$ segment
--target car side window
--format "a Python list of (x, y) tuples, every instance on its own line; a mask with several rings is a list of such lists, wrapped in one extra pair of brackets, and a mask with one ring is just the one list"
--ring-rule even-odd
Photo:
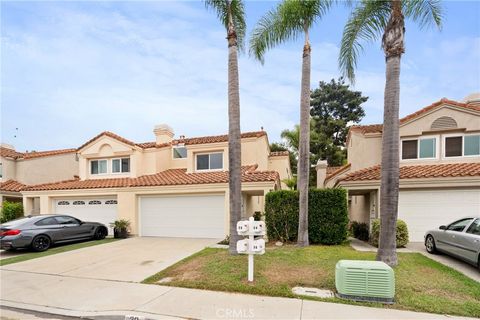
[(35, 225), (40, 226), (46, 226), (53, 225), (57, 225), (58, 223), (56, 219), (52, 217), (50, 217), (41, 220), (35, 223)]
[(466, 232), (472, 234), (476, 235), (480, 235), (480, 219), (476, 219), (470, 226), (467, 230)]
[(79, 224), (79, 221), (76, 219), (72, 217), (66, 216), (59, 216), (54, 218), (59, 222), (57, 223), (63, 225), (68, 224)]
[(459, 220), (453, 223), (448, 226), (447, 230), (451, 231), (462, 232), (469, 223), (472, 222), (473, 218), (468, 218), (466, 219)]

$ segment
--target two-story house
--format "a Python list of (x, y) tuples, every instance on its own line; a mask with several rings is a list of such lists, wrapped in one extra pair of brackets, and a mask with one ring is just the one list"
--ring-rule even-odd
[(20, 191), (28, 185), (32, 185), (57, 181), (71, 179), (78, 174), (78, 162), (75, 155), (77, 149), (68, 149), (37, 152), (18, 152), (12, 145), (2, 144), (0, 147), (0, 206), (3, 201), (22, 202), (23, 197)]
[[(131, 232), (136, 235), (151, 236), (224, 238), (229, 232), (228, 155), (228, 135), (188, 138), (181, 136), (175, 140), (173, 130), (167, 125), (159, 125), (154, 128), (155, 142), (135, 143), (110, 132), (103, 132), (76, 149), (73, 155), (76, 159), (78, 176), (54, 182), (38, 184), (29, 184), (21, 189), (25, 212), (69, 214), (85, 221), (98, 221), (108, 225), (116, 219), (128, 219), (131, 223)], [(265, 194), (271, 190), (282, 188), (281, 180), (291, 177), (291, 172), (288, 153), (271, 153), (266, 131), (246, 132), (241, 135), (242, 162), (242, 216), (250, 216), (256, 211), (263, 211)]]
[[(405, 221), (409, 229), (410, 241), (423, 241), (423, 235), (427, 230), (469, 215), (480, 215), (480, 94), (474, 94), (469, 96), (462, 102), (443, 99), (401, 119), (400, 120), (400, 186), (398, 212), (398, 218)], [(371, 219), (379, 217), (380, 166), (382, 149), (382, 125), (353, 126), (350, 130), (347, 141), (348, 165), (331, 169), (321, 162), (317, 165), (319, 187), (330, 187), (337, 186), (347, 188), (349, 195), (349, 210), (350, 220), (369, 223)]]

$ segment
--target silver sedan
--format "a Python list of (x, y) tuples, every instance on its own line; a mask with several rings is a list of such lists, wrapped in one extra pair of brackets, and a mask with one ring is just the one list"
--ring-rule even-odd
[(439, 229), (426, 232), (425, 237), (425, 242), (426, 250), (430, 253), (442, 252), (463, 260), (479, 268), (480, 269), (480, 216), (472, 216), (470, 217), (462, 218), (448, 225), (443, 225), (439, 227)]

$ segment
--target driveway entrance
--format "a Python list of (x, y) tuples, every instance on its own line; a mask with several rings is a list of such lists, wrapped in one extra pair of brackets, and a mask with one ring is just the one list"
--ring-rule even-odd
[(139, 282), (184, 258), (210, 245), (217, 243), (220, 240), (210, 239), (178, 238), (138, 237), (71, 251), (4, 266), (0, 269), (32, 273), (38, 273), (71, 277), (106, 280), (113, 280), (131, 282)]

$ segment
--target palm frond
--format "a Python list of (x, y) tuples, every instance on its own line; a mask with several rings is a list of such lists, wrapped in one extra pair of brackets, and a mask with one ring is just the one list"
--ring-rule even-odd
[(204, 0), (204, 3), (207, 9), (213, 10), (216, 13), (217, 17), (227, 31), (228, 30), (229, 18), (229, 12), (231, 13), (233, 22), (237, 36), (238, 47), (241, 51), (244, 47), (244, 41), (246, 32), (246, 28), (245, 13), (244, 4), (242, 0)]
[(339, 58), (339, 66), (343, 74), (353, 83), (355, 79), (355, 71), (359, 55), (363, 50), (362, 41), (371, 42), (377, 40), (383, 32), (390, 16), (390, 1), (380, 1), (364, 0), (355, 7), (348, 20), (344, 28), (340, 49)]
[(252, 32), (249, 43), (250, 47), (250, 54), (263, 63), (264, 61), (264, 55), (266, 51), (288, 40), (294, 40), (307, 29), (309, 29), (317, 19), (321, 18), (329, 9), (333, 1), (331, 0), (313, 0), (307, 1), (289, 0), (285, 0), (271, 10), (261, 18)]
[(428, 27), (432, 25), (436, 25), (440, 29), (441, 29), (443, 17), (443, 9), (440, 0), (403, 0), (403, 12), (406, 18), (409, 18), (416, 22), (418, 22), (421, 28)]

